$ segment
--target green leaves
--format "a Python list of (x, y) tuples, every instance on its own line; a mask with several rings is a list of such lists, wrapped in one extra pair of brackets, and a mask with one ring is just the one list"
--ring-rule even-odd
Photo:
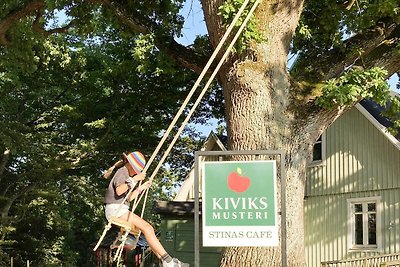
[(306, 39), (310, 39), (312, 38), (312, 34), (310, 29), (309, 26), (303, 24), (305, 23), (301, 22), (300, 21), (298, 28), (297, 27), (298, 35), (299, 33), (302, 37), (302, 38)]
[(142, 73), (146, 72), (149, 68), (151, 63), (149, 60), (150, 56), (155, 48), (154, 39), (154, 35), (152, 34), (144, 35), (140, 34), (135, 40), (135, 45), (132, 49), (132, 55), (134, 59), (138, 62), (137, 71), (141, 72)]
[(384, 104), (389, 95), (389, 88), (386, 81), (387, 71), (381, 68), (376, 67), (368, 70), (363, 70), (358, 68), (354, 69), (351, 69), (337, 79), (328, 80), (322, 88), (322, 96), (316, 99), (316, 104), (323, 108), (330, 109), (337, 107), (352, 105), (363, 98), (372, 98), (380, 104)]
[(105, 128), (106, 123), (106, 119), (104, 118), (103, 118), (90, 122), (84, 123), (84, 127), (85, 126), (89, 128), (99, 128), (97, 129)]
[[(87, 261), (87, 246), (96, 239), (105, 221), (101, 204), (107, 184), (98, 177), (102, 170), (110, 166), (124, 151), (139, 150), (149, 157), (160, 139), (160, 132), (167, 127), (192, 85), (195, 74), (177, 66), (159, 49), (154, 46), (154, 34), (136, 34), (126, 30), (125, 25), (97, 6), (82, 1), (51, 1), (49, 8), (60, 8), (68, 15), (67, 22), (74, 21), (67, 35), (55, 34), (50, 36), (32, 31), (32, 19), (28, 17), (22, 19), (7, 32), (13, 40), (21, 38), (21, 42), (13, 42), (7, 47), (0, 46), (0, 154), (6, 148), (11, 149), (10, 158), (0, 179), (0, 188), (7, 189), (1, 191), (0, 211), (8, 218), (18, 218), (0, 226), (7, 240), (17, 240), (17, 243), (7, 243), (11, 256), (21, 256), (14, 262), (21, 265), (24, 259), (31, 259), (41, 266), (58, 266), (62, 263), (71, 266), (84, 266)], [(150, 20), (161, 24), (158, 34), (170, 35), (180, 31), (182, 19), (176, 14), (181, 1), (130, 1), (123, 7), (131, 10), (136, 16), (149, 16)], [(182, 157), (171, 158), (170, 165), (179, 169), (164, 180), (161, 173), (157, 179), (159, 186), (154, 192), (155, 198), (168, 199), (170, 190), (180, 182), (179, 170), (184, 171), (191, 155), (182, 145)], [(54, 11), (50, 10), (43, 19), (51, 18)], [(36, 232), (20, 231), (34, 228)], [(9, 208), (4, 204), (13, 199)]]
[(391, 95), (388, 99), (386, 105), (384, 106), (387, 108), (383, 111), (382, 115), (390, 119), (390, 120), (393, 124), (393, 126), (389, 128), (390, 133), (395, 136), (399, 136), (400, 134), (400, 97), (397, 95)]
[[(259, 42), (264, 41), (264, 38), (259, 30), (254, 16), (252, 16), (248, 22), (245, 28), (236, 43), (235, 46), (236, 51), (240, 54), (246, 50), (249, 43), (251, 41)], [(219, 7), (218, 15), (222, 16), (225, 24), (227, 26), (232, 22), (237, 12), (238, 12), (244, 1), (245, 0), (227, 0), (224, 4)], [(255, 1), (256, 0), (250, 0), (248, 5), (246, 9), (238, 20), (235, 26), (239, 28), (242, 24), (249, 11), (250, 8)]]
[(386, 108), (382, 113), (382, 115), (388, 118), (394, 125), (389, 130), (395, 137), (400, 128), (400, 98), (397, 96), (390, 95), (389, 87), (386, 81), (387, 71), (381, 68), (375, 67), (368, 70), (356, 69), (351, 69), (339, 78), (330, 80), (325, 83), (322, 89), (322, 95), (316, 99), (316, 104), (321, 107), (327, 109), (331, 109), (339, 107), (349, 106), (353, 105), (365, 97), (373, 100), (381, 106)]
[(346, 39), (355, 35), (361, 34), (368, 29), (377, 25), (386, 26), (394, 22), (399, 23), (400, 21), (398, 14), (399, 10), (399, 0), (393, 0), (372, 1), (368, 0), (345, 1), (318, 0), (320, 1), (306, 1), (296, 33), (292, 43), (291, 54), (300, 53), (299, 61), (307, 61), (308, 65), (312, 65), (315, 59), (327, 53), (333, 49), (342, 49), (346, 47)]

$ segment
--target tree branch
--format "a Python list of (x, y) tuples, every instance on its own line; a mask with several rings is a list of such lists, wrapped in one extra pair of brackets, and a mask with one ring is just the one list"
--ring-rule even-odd
[[(210, 57), (195, 52), (195, 51), (187, 47), (182, 45), (176, 42), (172, 37), (167, 40), (163, 41), (163, 38), (157, 38), (156, 41), (158, 48), (163, 51), (180, 66), (187, 68), (197, 73), (201, 73), (209, 58)], [(211, 74), (216, 64), (213, 64), (207, 74)]]
[[(365, 69), (369, 69), (373, 67), (381, 67), (387, 70), (387, 78), (400, 70), (400, 58), (399, 54), (400, 34), (400, 25), (394, 23), (391, 18), (386, 18), (385, 22), (381, 21), (375, 26), (362, 33), (355, 35), (344, 42), (344, 49), (336, 48), (312, 60), (302, 58), (298, 60), (293, 68), (296, 76), (294, 78), (298, 81), (304, 81), (296, 83), (293, 92), (294, 98), (293, 106), (303, 105), (302, 111), (298, 113), (296, 121), (301, 121), (304, 125), (308, 125), (310, 132), (314, 131), (319, 134), (339, 116), (351, 107), (351, 105), (330, 110), (323, 109), (315, 105), (313, 100), (319, 95), (323, 82), (329, 79), (338, 77), (343, 74), (346, 70), (354, 66), (359, 66)], [(307, 72), (310, 68), (312, 70)]]
[(400, 51), (399, 47), (400, 41), (400, 25), (396, 25), (396, 26), (391, 32), (389, 36), (378, 45), (372, 49), (366, 54), (355, 62), (355, 65), (359, 65), (364, 67), (368, 69), (374, 67), (381, 67), (387, 70), (388, 74), (388, 78), (400, 70)]
[[(396, 64), (396, 60), (388, 60), (387, 64), (383, 64), (376, 59), (387, 54), (393, 55), (395, 49), (400, 40), (399, 35), (400, 26), (393, 23), (386, 26), (385, 25), (379, 26), (361, 35), (357, 35), (350, 39), (346, 43), (346, 49), (345, 53), (333, 53), (327, 57), (325, 62), (327, 67), (323, 71), (327, 73), (324, 78), (328, 79), (339, 76), (345, 70), (352, 65), (356, 65), (370, 68), (376, 66), (384, 67), (388, 72), (390, 77), (395, 71), (391, 65), (392, 64)], [(331, 61), (331, 65), (327, 63)], [(364, 63), (368, 61), (368, 65)], [(393, 56), (398, 59), (399, 57)]]
[(3, 218), (7, 217), (10, 209), (13, 203), (20, 197), (24, 195), (35, 188), (35, 186), (34, 185), (30, 185), (28, 186), (27, 186), (21, 190), (13, 194), (12, 197), (8, 198), (5, 204), (0, 211), (0, 215), (2, 219)]
[[(20, 176), (10, 173), (7, 170), (8, 175), (6, 173), (6, 178), (10, 178), (12, 179), (8, 179), (4, 182), (6, 182), (6, 186), (3, 186), (1, 189), (0, 196), (5, 197), (9, 190), (10, 189), (16, 185), (21, 179)], [(9, 174), (11, 176), (8, 176)]]
[[(8, 29), (18, 20), (36, 11), (37, 11), (36, 17), (32, 25), (32, 29), (37, 32), (39, 32), (46, 36), (56, 33), (63, 33), (73, 26), (73, 21), (66, 26), (49, 30), (45, 30), (39, 23), (40, 18), (43, 16), (46, 5), (44, 0), (35, 0), (29, 2), (23, 7), (8, 14), (0, 23), (0, 44), (7, 46), (11, 41), (7, 36)], [(156, 34), (155, 38), (157, 47), (164, 52), (179, 65), (191, 69), (199, 74), (207, 62), (208, 56), (202, 55), (187, 47), (176, 42), (172, 36), (164, 36), (160, 34)], [(88, 0), (88, 2), (101, 5), (105, 8), (109, 9), (126, 28), (135, 33), (141, 33), (146, 34), (157, 31), (158, 26), (149, 19), (141, 15), (137, 12), (128, 11), (119, 1), (111, 0)]]
[(7, 32), (8, 30), (15, 22), (33, 12), (36, 10), (42, 9), (46, 6), (44, 0), (35, 0), (29, 2), (24, 6), (23, 7), (8, 14), (0, 23), (0, 44), (7, 46), (10, 42), (9, 38), (7, 36)]
[[(117, 18), (124, 23), (124, 25), (128, 27), (131, 30), (137, 33), (141, 33), (146, 34), (150, 33), (151, 31), (149, 28), (151, 24), (149, 21), (145, 22), (139, 20), (139, 14), (131, 14), (127, 12), (123, 5), (118, 2), (119, 1), (107, 0), (89, 0), (93, 3), (101, 4), (105, 7), (112, 11)], [(142, 20), (144, 20), (143, 17)]]
[[(370, 54), (377, 54), (378, 51), (385, 52), (377, 47), (383, 48), (382, 44), (390, 42), (392, 50), (399, 42), (399, 25), (395, 24), (392, 18), (387, 18), (379, 22), (373, 27), (344, 41), (343, 47), (333, 49), (323, 54), (312, 60), (308, 59), (299, 58), (292, 68), (294, 71), (299, 73), (297, 77), (301, 79), (305, 77), (312, 77), (313, 82), (321, 82), (339, 76), (348, 68), (355, 64), (362, 66), (365, 59), (369, 57)], [(386, 63), (385, 68), (389, 71), (389, 75), (394, 74), (392, 64), (396, 65), (395, 59)], [(376, 61), (375, 61), (369, 66), (383, 66)], [(309, 73), (304, 72), (301, 70), (308, 70), (311, 69)], [(385, 53), (390, 52), (386, 50)]]
[(10, 152), (10, 151), (7, 147), (3, 153), (3, 157), (1, 158), (0, 165), (0, 180), (1, 182), (1, 177), (4, 172), (5, 168), (9, 158)]
[[(202, 55), (187, 47), (176, 42), (172, 36), (163, 36), (156, 34), (155, 39), (157, 47), (164, 52), (179, 65), (192, 70), (199, 74), (207, 62), (209, 56)], [(157, 25), (137, 14), (133, 14), (127, 11), (118, 1), (100, 0), (91, 0), (91, 2), (101, 4), (112, 11), (116, 16), (127, 28), (133, 32), (147, 34), (156, 31)]]
[(68, 31), (73, 25), (74, 24), (72, 20), (69, 24), (68, 24), (65, 26), (57, 28), (54, 28), (49, 30), (45, 30), (43, 26), (40, 23), (40, 17), (41, 19), (44, 14), (45, 8), (44, 6), (39, 8), (38, 8), (37, 12), (36, 17), (32, 25), (32, 29), (36, 32), (40, 33), (46, 37), (56, 33), (64, 33)]

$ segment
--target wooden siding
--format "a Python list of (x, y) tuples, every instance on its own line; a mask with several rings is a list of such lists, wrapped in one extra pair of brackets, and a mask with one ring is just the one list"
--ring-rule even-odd
[[(162, 220), (160, 240), (166, 250), (172, 257), (176, 257), (182, 261), (190, 264), (190, 266), (194, 266), (194, 219), (166, 218)], [(219, 261), (221, 248), (211, 247), (204, 247), (200, 245), (200, 266), (215, 267), (219, 266)], [(202, 244), (202, 233), (200, 229), (200, 244)]]
[(357, 109), (353, 108), (342, 116), (330, 127), (326, 130), (326, 156), (324, 162), (320, 165), (308, 168), (306, 188), (305, 196), (313, 196), (334, 194), (358, 191), (365, 191), (389, 188), (400, 188), (400, 153), (398, 149), (360, 113)]
[[(340, 260), (400, 252), (400, 151), (368, 120), (357, 109), (353, 108), (338, 119), (326, 132), (326, 154), (325, 161), (320, 165), (308, 168), (305, 196), (305, 229), (306, 257), (308, 266), (319, 266), (322, 261)], [(382, 207), (382, 252), (348, 252), (347, 198), (380, 196)]]

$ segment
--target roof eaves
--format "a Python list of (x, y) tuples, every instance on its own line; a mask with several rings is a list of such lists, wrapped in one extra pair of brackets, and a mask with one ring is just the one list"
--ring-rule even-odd
[[(193, 216), (193, 215), (195, 211), (195, 205), (194, 201), (157, 201), (153, 209), (153, 212), (162, 215), (164, 215)], [(200, 211), (201, 209), (201, 202), (199, 203), (200, 207)]]
[(378, 122), (378, 120), (359, 103), (358, 102), (355, 106), (382, 134), (399, 150), (400, 150), (400, 141), (393, 136), (385, 126)]

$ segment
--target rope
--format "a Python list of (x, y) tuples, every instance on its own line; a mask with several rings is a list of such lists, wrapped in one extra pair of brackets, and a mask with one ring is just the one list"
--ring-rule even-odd
[(197, 99), (181, 126), (175, 135), (174, 139), (172, 141), (159, 162), (156, 168), (153, 172), (149, 180), (153, 180), (154, 176), (155, 176), (171, 150), (173, 146), (194, 112), (208, 88), (211, 84), (216, 75), (233, 47), (236, 41), (239, 37), (251, 16), (260, 1), (261, 0), (256, 0), (256, 1), (246, 17), (238, 31), (234, 37), (231, 42), (217, 66), (208, 80), (206, 84)]
[(210, 67), (215, 58), (219, 52), (222, 46), (225, 42), (239, 18), (245, 9), (249, 1), (250, 0), (245, 0), (242, 5), (238, 12), (224, 34), (220, 41), (198, 78), (175, 116), (164, 134), (158, 145), (152, 154), (144, 169), (145, 172), (152, 163), (166, 139), (169, 135), (172, 129), (181, 115), (185, 107), (186, 107), (197, 88)]
[[(171, 123), (164, 134), (158, 145), (151, 156), (143, 171), (146, 172), (154, 160), (160, 149), (169, 135), (172, 129), (199, 85), (201, 81), (207, 72), (215, 58), (231, 32), (237, 21), (245, 9), (249, 1), (250, 0), (245, 0), (226, 31), (200, 75)], [(253, 13), (261, 0), (256, 0), (236, 34), (210, 77), (184, 121), (178, 130), (170, 144), (149, 179), (149, 181), (152, 181), (167, 157), (180, 135), (192, 115), (221, 67), (247, 23)], [(147, 201), (149, 188), (146, 188), (144, 193), (141, 194), (139, 198), (136, 196), (132, 210), (133, 213), (144, 194), (145, 197), (141, 213), (141, 217), (143, 217), (144, 212)], [(110, 221), (105, 228), (102, 236), (93, 250), (95, 251), (100, 244), (111, 225)], [(126, 195), (119, 208), (121, 208), (129, 196), (133, 191), (133, 186)], [(135, 246), (137, 243), (141, 232), (140, 230), (137, 236)], [(139, 186), (143, 183), (140, 180)], [(125, 244), (123, 241), (120, 246)]]
[[(208, 80), (193, 106), (180, 127), (174, 137), (157, 166), (148, 180), (152, 181), (168, 155), (170, 152), (173, 146), (179, 137), (184, 128), (197, 107), (208, 88), (217, 74), (220, 68), (229, 54), (233, 47), (235, 43), (244, 29), (251, 16), (254, 12), (261, 0), (256, 0), (236, 34), (230, 43), (224, 54), (220, 60), (217, 66)], [(148, 189), (146, 189), (145, 196), (144, 204), (142, 208), (141, 217), (143, 216), (146, 200), (147, 202)], [(135, 206), (133, 210), (137, 207)]]
[[(200, 83), (209, 69), (214, 60), (221, 49), (226, 40), (229, 36), (234, 27), (247, 6), (250, 0), (245, 0), (227, 29), (208, 61), (186, 98), (167, 129), (164, 134), (162, 138), (153, 152), (143, 171), (147, 171), (150, 166), (172, 130), (187, 105), (200, 84)], [(156, 169), (153, 173), (149, 179), (149, 181), (153, 181), (154, 177), (165, 160), (169, 153), (171, 149), (169, 149), (167, 155), (161, 160)], [(141, 198), (141, 196), (139, 200), (135, 199), (133, 205), (132, 213), (136, 208)], [(171, 142), (170, 148), (175, 144), (176, 140)], [(145, 201), (147, 201), (147, 190), (146, 195)], [(139, 186), (143, 183), (140, 181)], [(179, 135), (181, 131), (177, 134)]]
[[(167, 157), (175, 143), (197, 107), (219, 70), (222, 65), (229, 54), (233, 46), (239, 37), (251, 16), (261, 0), (256, 0), (253, 6), (247, 15), (241, 26), (232, 40), (229, 45), (224, 54), (220, 60), (217, 66), (208, 80), (206, 84), (203, 88), (201, 92), (193, 106), (180, 127), (174, 137), (157, 166), (148, 180), (152, 181)], [(243, 4), (247, 4), (248, 0)], [(232, 26), (233, 24), (229, 25)], [(146, 194), (147, 196), (147, 189)]]

